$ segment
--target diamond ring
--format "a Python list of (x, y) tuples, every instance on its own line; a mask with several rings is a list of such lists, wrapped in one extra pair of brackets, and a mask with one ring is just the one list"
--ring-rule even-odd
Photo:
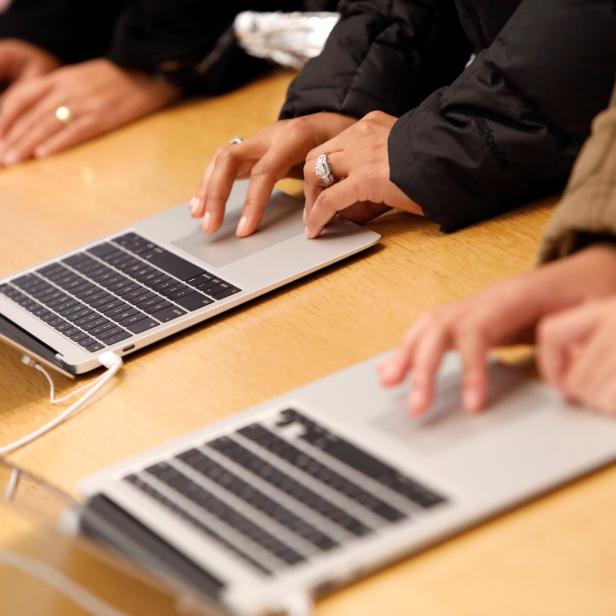
[(315, 165), (315, 173), (316, 177), (322, 181), (326, 186), (330, 186), (335, 183), (335, 179), (332, 174), (331, 169), (329, 165), (328, 157), (326, 153), (321, 153), (317, 158)]
[(238, 135), (236, 136), (234, 136), (229, 142), (230, 146), (231, 145), (241, 144), (244, 141), (242, 137)]

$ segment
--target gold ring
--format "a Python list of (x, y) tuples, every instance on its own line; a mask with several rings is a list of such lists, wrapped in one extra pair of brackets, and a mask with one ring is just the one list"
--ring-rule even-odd
[(73, 114), (70, 108), (66, 104), (58, 107), (55, 111), (55, 117), (61, 124), (66, 125), (70, 124), (73, 119)]

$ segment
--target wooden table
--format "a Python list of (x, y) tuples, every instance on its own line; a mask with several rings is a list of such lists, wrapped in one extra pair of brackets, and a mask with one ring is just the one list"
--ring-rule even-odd
[[(12, 460), (73, 492), (79, 479), (92, 471), (394, 346), (409, 323), (428, 307), (467, 296), (489, 283), (532, 267), (539, 235), (549, 215), (551, 202), (547, 201), (446, 237), (434, 225), (410, 216), (396, 214), (373, 222), (370, 227), (383, 235), (381, 247), (183, 334), (129, 360), (110, 393), (62, 427), (14, 455)], [(412, 558), (320, 602), (316, 612), (321, 616), (529, 614), (613, 615), (616, 611), (616, 469), (608, 469)], [(236, 134), (248, 135), (275, 117), (290, 77), (279, 73), (225, 97), (180, 105), (104, 138), (48, 160), (0, 171), (1, 238), (0, 275), (8, 274), (191, 197), (205, 163), (216, 147)], [(20, 365), (18, 353), (0, 345), (0, 443), (6, 443), (34, 429), (57, 412), (47, 403), (48, 387), (41, 375)], [(36, 554), (44, 549), (38, 530), (0, 510), (0, 546)], [(0, 607), (1, 614), (26, 613), (15, 608), (28, 595), (31, 581), (0, 566)], [(52, 593), (38, 589), (35, 609), (32, 595), (27, 613), (49, 616), (78, 613)], [(63, 390), (71, 387), (70, 381), (59, 379)]]

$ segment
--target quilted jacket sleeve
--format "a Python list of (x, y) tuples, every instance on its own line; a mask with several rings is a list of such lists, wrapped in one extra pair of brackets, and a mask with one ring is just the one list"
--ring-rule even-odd
[(394, 126), (389, 140), (390, 176), (393, 182), (424, 208), (424, 214), (448, 232), (499, 213), (541, 194), (563, 187), (580, 148), (589, 133), (592, 118), (607, 105), (613, 83), (616, 63), (616, 14), (611, 0), (524, 0), (491, 45), (483, 51), (452, 85), (436, 91), (417, 107), (402, 116)]
[(332, 111), (360, 117), (376, 109), (398, 116), (416, 105), (435, 89), (451, 82), (462, 70), (471, 53), (471, 48), (459, 24), (453, 0), (343, 0), (339, 6), (341, 18), (331, 34), (321, 55), (308, 63), (290, 87), (281, 117), (288, 118), (321, 111)]

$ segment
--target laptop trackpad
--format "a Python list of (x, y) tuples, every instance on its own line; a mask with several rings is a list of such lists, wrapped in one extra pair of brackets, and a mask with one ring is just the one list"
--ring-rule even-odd
[(188, 234), (170, 242), (182, 250), (216, 267), (220, 268), (296, 236), (304, 233), (301, 202), (283, 195), (275, 195), (265, 213), (257, 233), (247, 238), (238, 239), (235, 234), (237, 225), (241, 216), (241, 210), (237, 209), (228, 213), (220, 230), (211, 235), (204, 233), (201, 228), (200, 224), (196, 224), (193, 230)]

